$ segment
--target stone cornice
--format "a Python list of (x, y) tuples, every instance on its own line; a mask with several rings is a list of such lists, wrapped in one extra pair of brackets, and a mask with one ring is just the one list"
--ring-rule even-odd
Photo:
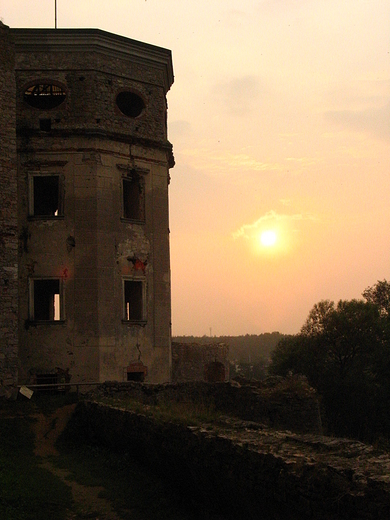
[(129, 58), (136, 63), (147, 64), (152, 67), (163, 71), (165, 93), (169, 90), (174, 80), (171, 50), (167, 49), (128, 38), (97, 29), (10, 29), (10, 33), (14, 36), (16, 53), (21, 52), (31, 53), (36, 52), (99, 52), (109, 56), (124, 59)]
[[(48, 137), (53, 139), (58, 138), (66, 138), (78, 136), (88, 138), (109, 140), (148, 147), (162, 150), (167, 153), (168, 164), (169, 168), (174, 168), (175, 162), (172, 144), (168, 141), (159, 141), (143, 138), (139, 138), (125, 134), (116, 133), (103, 130), (83, 129), (71, 129), (52, 130), (48, 133), (45, 133), (37, 129), (29, 129), (19, 128), (17, 131), (17, 136), (21, 138), (30, 138), (35, 137), (42, 138), (42, 135), (47, 143)], [(28, 146), (24, 149), (28, 151)]]

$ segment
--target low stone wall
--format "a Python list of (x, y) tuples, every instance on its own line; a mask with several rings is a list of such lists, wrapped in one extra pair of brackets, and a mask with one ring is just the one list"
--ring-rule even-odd
[(213, 407), (218, 411), (248, 421), (256, 421), (273, 428), (289, 430), (303, 433), (307, 432), (322, 433), (317, 396), (314, 390), (310, 388), (305, 379), (298, 377), (286, 378), (270, 378), (262, 382), (222, 383), (215, 383), (193, 382), (158, 385), (152, 385), (133, 383), (106, 382), (94, 390), (95, 395), (121, 398), (132, 397), (146, 404), (154, 405), (164, 401), (171, 401), (191, 403), (199, 403)]
[(272, 430), (256, 423), (226, 418), (224, 422), (193, 427), (155, 421), (150, 417), (90, 401), (79, 403), (74, 419), (83, 433), (91, 439), (112, 449), (127, 452), (152, 467), (165, 477), (167, 484), (176, 488), (178, 493), (185, 493), (189, 500), (195, 499), (228, 518), (296, 520), (369, 520), (390, 518), (390, 457), (386, 454), (376, 454), (373, 448), (360, 443), (343, 439), (334, 439), (312, 435), (301, 435)]

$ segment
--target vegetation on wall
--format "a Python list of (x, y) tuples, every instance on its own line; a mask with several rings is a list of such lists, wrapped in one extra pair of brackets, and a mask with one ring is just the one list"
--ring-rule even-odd
[(269, 370), (271, 374), (284, 376), (290, 373), (305, 374), (310, 384), (319, 392), (329, 433), (373, 441), (381, 438), (389, 439), (390, 433), (390, 283), (384, 280), (365, 290), (362, 295), (364, 299), (341, 300), (336, 304), (332, 301), (324, 300), (314, 305), (299, 334), (283, 338), (272, 353)]

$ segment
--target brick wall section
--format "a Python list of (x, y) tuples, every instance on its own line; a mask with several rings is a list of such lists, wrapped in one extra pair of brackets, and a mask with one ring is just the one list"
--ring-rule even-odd
[(16, 131), (15, 124), (16, 112), (15, 103), (16, 93), (14, 68), (15, 60), (14, 46), (9, 33), (9, 28), (0, 22), (0, 112), (1, 116), (0, 135), (0, 388), (3, 393), (5, 388), (17, 384), (18, 348), (18, 287), (17, 283), (18, 267), (17, 200), (16, 151)]
[[(83, 135), (87, 131), (99, 135), (109, 133), (111, 138), (131, 136), (131, 142), (138, 140), (147, 140), (149, 145), (163, 148), (172, 156), (171, 147), (167, 140), (167, 103), (165, 98), (167, 86), (163, 67), (137, 61), (133, 55), (116, 54), (93, 45), (85, 47), (85, 38), (92, 38), (95, 34), (103, 39), (106, 32), (91, 30), (53, 30), (11, 29), (16, 41), (17, 83), (17, 92), (22, 92), (25, 88), (42, 79), (53, 80), (67, 92), (66, 101), (55, 109), (39, 111), (39, 118), (52, 118), (52, 132), (80, 131)], [(115, 103), (116, 96), (125, 89), (140, 95), (147, 107), (139, 117), (130, 118), (122, 114)], [(39, 129), (39, 120), (36, 109), (21, 103), (17, 109), (18, 130), (28, 134)], [(159, 48), (159, 55), (162, 61), (170, 59), (170, 51)], [(120, 42), (120, 36), (105, 36), (115, 43)], [(47, 53), (47, 43), (41, 34), (48, 36), (51, 52)], [(25, 38), (29, 38), (29, 45), (25, 44)], [(138, 42), (141, 51), (144, 44)], [(66, 40), (66, 50), (62, 49)]]

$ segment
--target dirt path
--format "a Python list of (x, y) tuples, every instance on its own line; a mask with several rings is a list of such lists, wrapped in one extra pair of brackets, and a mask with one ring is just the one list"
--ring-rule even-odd
[(36, 437), (35, 450), (35, 454), (42, 459), (42, 466), (64, 482), (67, 485), (71, 487), (74, 503), (74, 511), (70, 511), (66, 520), (122, 520), (112, 508), (111, 503), (98, 495), (105, 489), (97, 486), (84, 486), (74, 481), (69, 471), (65, 469), (60, 469), (53, 464), (50, 459), (54, 456), (59, 456), (55, 446), (55, 442), (64, 429), (74, 410), (75, 405), (69, 405), (58, 409), (52, 415), (48, 417), (41, 413), (35, 415), (34, 432)]

